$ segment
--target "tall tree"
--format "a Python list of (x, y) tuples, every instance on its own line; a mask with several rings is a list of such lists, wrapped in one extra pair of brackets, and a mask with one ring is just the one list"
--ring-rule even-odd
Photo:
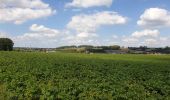
[(12, 51), (13, 50), (13, 46), (14, 44), (12, 40), (8, 38), (0, 38), (0, 50), (3, 51)]

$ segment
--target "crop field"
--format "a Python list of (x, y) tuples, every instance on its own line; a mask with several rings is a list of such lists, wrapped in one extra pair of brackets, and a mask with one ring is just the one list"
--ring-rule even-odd
[(170, 55), (119, 55), (97, 54), (85, 54), (63, 53), (44, 53), (36, 52), (32, 53), (16, 52), (0, 52), (0, 100), (130, 100), (170, 100)]

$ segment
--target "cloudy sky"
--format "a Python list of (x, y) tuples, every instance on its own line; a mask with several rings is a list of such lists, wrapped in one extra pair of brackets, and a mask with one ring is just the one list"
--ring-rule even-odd
[(78, 45), (82, 44), (93, 45), (119, 45), (127, 47), (128, 46), (139, 46), (143, 45), (153, 47), (159, 47), (170, 46), (170, 0), (0, 0), (0, 37), (7, 37), (12, 39), (15, 43), (15, 47), (56, 47), (66, 45)]

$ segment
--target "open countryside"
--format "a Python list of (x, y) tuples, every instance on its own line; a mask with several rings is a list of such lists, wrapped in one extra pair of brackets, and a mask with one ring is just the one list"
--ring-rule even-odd
[(170, 100), (170, 5), (170, 0), (0, 0), (0, 100)]

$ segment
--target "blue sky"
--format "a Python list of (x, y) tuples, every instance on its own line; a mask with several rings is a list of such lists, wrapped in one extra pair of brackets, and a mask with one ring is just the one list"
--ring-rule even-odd
[(33, 0), (35, 1), (27, 0), (2, 0), (0, 3), (0, 37), (8, 37), (13, 39), (15, 46), (24, 47), (56, 47), (66, 45), (79, 45), (83, 44), (94, 45), (115, 45), (113, 44), (124, 46), (137, 46), (144, 45), (152, 47), (157, 47), (170, 46), (170, 29), (170, 5), (169, 7), (170, 1), (168, 0), (98, 0), (94, 1), (90, 0)]

